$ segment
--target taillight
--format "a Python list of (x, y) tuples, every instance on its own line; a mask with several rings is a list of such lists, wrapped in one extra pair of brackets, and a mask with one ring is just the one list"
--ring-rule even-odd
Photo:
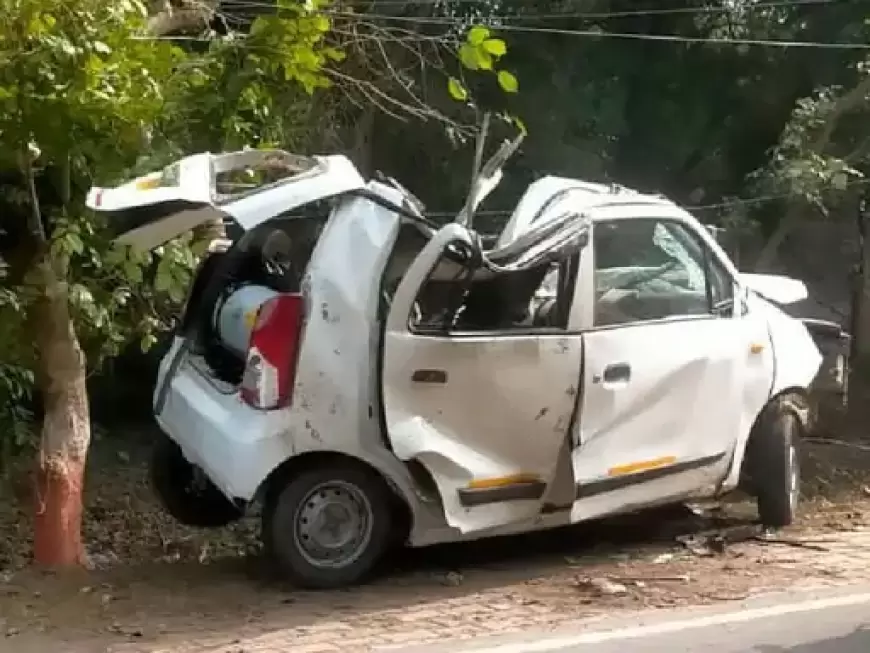
[(252, 407), (265, 410), (271, 410), (285, 407), (291, 404), (298, 356), (300, 348), (305, 316), (304, 297), (299, 294), (282, 294), (267, 301), (260, 307), (251, 333), (244, 372), (240, 388), (241, 398)]

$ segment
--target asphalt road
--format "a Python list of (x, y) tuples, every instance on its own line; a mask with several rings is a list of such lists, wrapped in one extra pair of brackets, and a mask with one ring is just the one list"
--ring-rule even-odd
[[(456, 644), (413, 649), (414, 653), (558, 653), (697, 653), (870, 653), (870, 585), (843, 590), (777, 595), (731, 604), (726, 607), (702, 608), (644, 613), (586, 624), (577, 624), (573, 629), (547, 633), (529, 633), (483, 641), (476, 641), (460, 648)], [(399, 649), (411, 653), (412, 649)]]

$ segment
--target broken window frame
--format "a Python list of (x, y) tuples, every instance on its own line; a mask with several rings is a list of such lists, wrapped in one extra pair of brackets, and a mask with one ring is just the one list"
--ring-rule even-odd
[[(417, 298), (425, 292), (437, 270), (447, 259), (461, 266), (455, 278), (441, 282), (459, 284), (455, 293), (451, 293), (446, 306), (437, 322), (421, 325), (419, 319), (418, 301), (408, 318), (408, 329), (413, 334), (459, 337), (491, 337), (536, 334), (564, 333), (568, 331), (568, 321), (574, 297), (579, 267), (579, 252), (588, 244), (591, 222), (587, 216), (573, 211), (566, 211), (549, 220), (541, 222), (503, 246), (488, 250), (483, 250), (480, 235), (471, 230), (466, 230), (474, 246), (470, 247), (466, 242), (458, 241), (446, 245), (440, 258), (430, 270)], [(470, 328), (457, 326), (459, 316), (467, 306), (468, 297), (475, 282), (486, 281), (504, 276), (545, 268), (541, 282), (530, 291), (525, 305), (531, 306), (553, 263), (560, 267), (555, 308), (557, 326), (529, 324), (523, 320), (490, 327)], [(530, 310), (524, 318), (533, 320), (536, 312)]]

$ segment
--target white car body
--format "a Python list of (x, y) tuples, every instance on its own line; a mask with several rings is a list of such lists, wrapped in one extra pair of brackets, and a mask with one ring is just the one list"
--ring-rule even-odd
[[(408, 507), (412, 518), (406, 542), (414, 546), (535, 530), (658, 505), (720, 496), (738, 485), (747, 438), (761, 411), (773, 398), (790, 391), (805, 392), (819, 371), (822, 357), (805, 327), (761, 296), (788, 302), (807, 294), (803, 283), (779, 277), (740, 274), (708, 231), (691, 214), (666, 199), (550, 176), (530, 185), (490, 256), (536, 248), (522, 240), (561, 220), (573, 238), (583, 231), (587, 242), (576, 247), (577, 272), (565, 328), (531, 327), (502, 332), (423, 332), (409, 326), (418, 293), (449, 243), (476, 244), (476, 233), (452, 222), (433, 233), (421, 251), (408, 252), (408, 265), (395, 263), (397, 237), (409, 218), (371, 199), (375, 196), (401, 207), (407, 199), (399, 189), (376, 181), (366, 183), (344, 156), (323, 157), (294, 177), (239, 196), (217, 196), (214, 171), (260, 154), (190, 156), (175, 167), (169, 186), (156, 187), (154, 175), (114, 189), (93, 189), (88, 204), (96, 210), (116, 211), (147, 206), (160, 217), (125, 235), (127, 242), (150, 248), (216, 215), (230, 216), (246, 230), (315, 199), (335, 197), (334, 208), (308, 262), (303, 288), (309, 307), (291, 407), (268, 412), (245, 405), (236, 389), (213, 379), (178, 335), (161, 363), (155, 395), (155, 415), (160, 427), (229, 499), (245, 504), (258, 498), (274, 473), (290, 460), (327, 453), (344, 455), (378, 472)], [(595, 325), (595, 232), (605, 224), (651, 218), (678, 225), (698, 241), (734, 284), (731, 315), (684, 315), (617, 325)], [(378, 320), (382, 289), (398, 281), (385, 321)], [(159, 210), (181, 200), (190, 204), (183, 212)], [(420, 479), (419, 466), (434, 480), (434, 488)], [(384, 278), (397, 268), (401, 274), (394, 280)]]

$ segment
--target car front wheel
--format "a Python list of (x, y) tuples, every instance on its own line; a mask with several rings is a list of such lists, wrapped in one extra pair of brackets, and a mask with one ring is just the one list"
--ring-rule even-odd
[(764, 526), (774, 528), (789, 526), (795, 521), (800, 497), (800, 473), (799, 442), (803, 426), (798, 417), (787, 405), (786, 400), (779, 399), (770, 404), (760, 418), (750, 439), (747, 455), (751, 476), (751, 485), (757, 500), (759, 518)]
[(267, 497), (263, 515), (263, 535), (265, 550), (292, 584), (308, 589), (334, 589), (359, 583), (370, 573), (388, 547), (392, 518), (389, 490), (379, 477), (360, 467), (338, 463), (326, 465), (285, 478)]

